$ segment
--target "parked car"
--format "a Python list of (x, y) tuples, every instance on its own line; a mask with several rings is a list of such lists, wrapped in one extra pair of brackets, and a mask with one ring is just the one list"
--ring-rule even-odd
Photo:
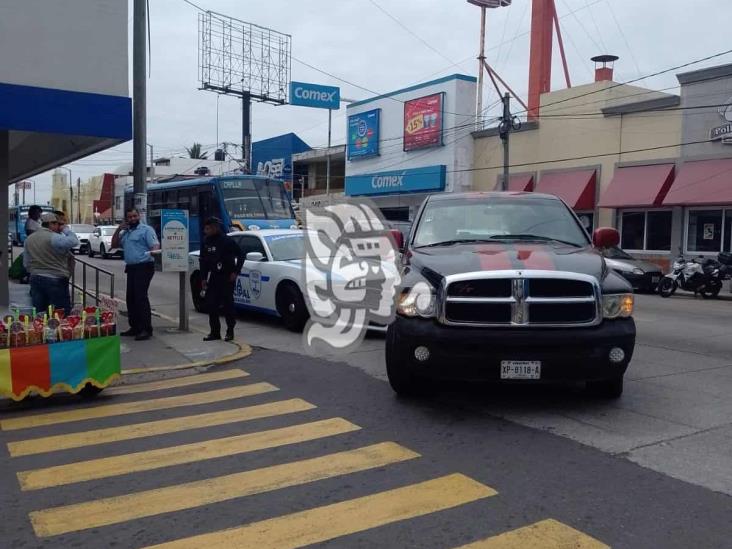
[(655, 293), (659, 283), (663, 275), (662, 269), (656, 264), (643, 260), (635, 258), (623, 250), (619, 247), (612, 247), (601, 251), (605, 258), (607, 266), (622, 276), (632, 285), (634, 290), (639, 291)]
[(623, 380), (634, 351), (636, 328), (632, 317), (634, 300), (630, 284), (606, 266), (600, 249), (618, 245), (619, 235), (615, 229), (599, 228), (593, 234), (592, 241), (573, 211), (556, 196), (533, 193), (443, 193), (427, 197), (418, 212), (403, 254), (404, 278), (395, 321), (388, 327), (386, 343), (386, 372), (392, 388), (399, 394), (418, 394), (429, 380), (453, 379), (512, 383), (583, 382), (592, 394), (615, 399), (623, 392)]
[(77, 254), (87, 254), (89, 249), (89, 241), (91, 236), (95, 229), (94, 225), (82, 224), (71, 224), (70, 228), (77, 236), (80, 242), (78, 246), (72, 249), (72, 253)]
[(112, 248), (112, 238), (118, 226), (97, 226), (91, 234), (89, 240), (88, 255), (91, 258), (98, 254), (106, 259), (112, 256), (122, 256), (123, 252), (121, 248)]

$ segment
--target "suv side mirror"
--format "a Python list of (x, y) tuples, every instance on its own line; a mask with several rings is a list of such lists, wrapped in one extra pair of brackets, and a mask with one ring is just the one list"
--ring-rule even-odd
[(604, 249), (618, 246), (620, 242), (620, 234), (616, 229), (608, 227), (602, 227), (597, 229), (593, 233), (592, 241), (594, 247), (600, 249)]
[(250, 252), (246, 254), (245, 259), (249, 261), (258, 262), (263, 260), (264, 259), (264, 255), (260, 252)]
[(392, 236), (399, 251), (403, 251), (404, 249), (405, 239), (403, 234), (400, 230), (396, 229), (390, 229), (389, 231)]

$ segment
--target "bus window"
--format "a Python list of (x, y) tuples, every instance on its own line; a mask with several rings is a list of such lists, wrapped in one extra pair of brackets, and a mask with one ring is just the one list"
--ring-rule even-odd
[(190, 189), (181, 189), (178, 193), (178, 208), (186, 210), (190, 209), (190, 206), (192, 190)]
[(225, 207), (229, 215), (233, 220), (245, 218), (248, 219), (264, 219), (266, 214), (253, 180), (234, 180), (222, 182), (221, 187)]
[(294, 218), (288, 196), (281, 182), (269, 180), (265, 181), (257, 180), (256, 187), (261, 197), (266, 213), (267, 219), (289, 219)]
[(165, 193), (166, 197), (165, 202), (165, 207), (169, 209), (178, 209), (178, 190), (170, 190)]

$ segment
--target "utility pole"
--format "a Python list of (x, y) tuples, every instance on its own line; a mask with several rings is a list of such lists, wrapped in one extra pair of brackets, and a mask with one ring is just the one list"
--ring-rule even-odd
[(502, 98), (503, 106), (503, 113), (499, 129), (499, 134), (503, 144), (503, 175), (501, 185), (501, 190), (506, 191), (509, 187), (509, 145), (510, 131), (517, 130), (521, 127), (518, 119), (512, 116), (510, 110), (510, 95), (507, 91)]
[(246, 169), (249, 174), (253, 173), (251, 162), (251, 94), (247, 91), (242, 94), (242, 129), (243, 133), (242, 138), (242, 143), (243, 151), (242, 155)]
[[(81, 224), (81, 214), (80, 195), (80, 177), (77, 177), (77, 223)], [(70, 219), (73, 221), (73, 218)]]
[(486, 7), (481, 6), (480, 44), (480, 49), (478, 59), (478, 82), (477, 91), (476, 114), (476, 131), (483, 129), (482, 118), (482, 102), (484, 75), (485, 53), (485, 37), (486, 15)]
[(138, 210), (143, 221), (146, 221), (147, 198), (146, 191), (146, 169), (147, 165), (146, 134), (146, 0), (134, 0), (133, 15), (133, 149), (133, 183), (134, 205)]
[(331, 158), (330, 156), (332, 127), (332, 109), (328, 109), (328, 140), (327, 144), (326, 167), (326, 195), (329, 195), (330, 189)]

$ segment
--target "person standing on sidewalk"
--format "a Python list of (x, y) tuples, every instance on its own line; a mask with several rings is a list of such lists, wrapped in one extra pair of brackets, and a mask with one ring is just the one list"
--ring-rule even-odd
[(213, 217), (206, 220), (204, 224), (204, 233), (205, 237), (200, 256), (200, 265), (202, 280), (202, 288), (205, 293), (204, 300), (209, 316), (210, 333), (205, 337), (203, 341), (221, 340), (221, 334), (220, 311), (224, 314), (227, 327), (225, 341), (230, 341), (234, 339), (234, 332), (235, 320), (233, 295), (235, 283), (244, 263), (244, 254), (236, 242), (224, 233), (221, 220)]
[(126, 211), (126, 222), (119, 225), (112, 238), (112, 248), (122, 248), (126, 265), (125, 272), (127, 274), (126, 299), (130, 329), (121, 333), (122, 336), (134, 336), (137, 341), (148, 340), (152, 335), (151, 310), (148, 294), (149, 287), (154, 274), (154, 260), (151, 253), (160, 250), (160, 244), (152, 227), (140, 222), (140, 216), (137, 209), (133, 208)]
[(41, 223), (42, 208), (37, 205), (33, 205), (29, 207), (28, 214), (28, 218), (25, 223), (25, 229), (26, 237), (30, 236), (34, 232), (41, 229), (42, 226)]
[(54, 213), (44, 213), (41, 218), (41, 229), (34, 231), (25, 243), (24, 258), (24, 266), (30, 273), (30, 281), (33, 306), (39, 311), (44, 311), (50, 305), (69, 313), (71, 308), (69, 292), (70, 264), (69, 259), (70, 251), (80, 243), (77, 237)]

